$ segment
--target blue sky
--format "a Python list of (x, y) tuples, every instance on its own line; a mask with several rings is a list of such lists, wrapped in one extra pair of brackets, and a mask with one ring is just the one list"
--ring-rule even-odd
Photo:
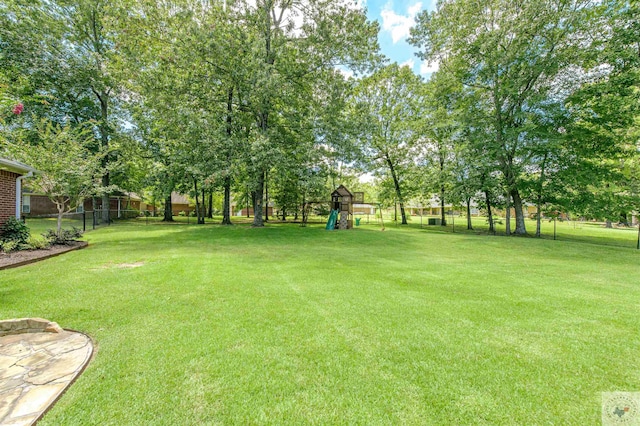
[(401, 64), (408, 64), (417, 74), (428, 77), (436, 68), (427, 63), (424, 63), (414, 55), (416, 49), (406, 42), (410, 29), (415, 23), (415, 17), (421, 10), (435, 10), (436, 0), (360, 0), (367, 9), (367, 15), (370, 20), (377, 20), (380, 24), (379, 42), (383, 53), (393, 62)]

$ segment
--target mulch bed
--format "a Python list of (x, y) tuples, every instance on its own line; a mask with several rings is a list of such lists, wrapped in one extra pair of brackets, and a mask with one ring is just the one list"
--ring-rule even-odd
[(88, 242), (84, 241), (77, 241), (67, 245), (54, 245), (47, 249), (37, 250), (25, 250), (8, 253), (0, 253), (0, 270), (5, 269), (12, 268), (32, 263), (62, 254), (70, 251), (84, 248), (88, 246)]

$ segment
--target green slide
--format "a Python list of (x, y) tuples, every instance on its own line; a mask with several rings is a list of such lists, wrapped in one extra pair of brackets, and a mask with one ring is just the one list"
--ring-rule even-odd
[(338, 216), (338, 210), (332, 210), (329, 217), (326, 227), (326, 230), (334, 230)]

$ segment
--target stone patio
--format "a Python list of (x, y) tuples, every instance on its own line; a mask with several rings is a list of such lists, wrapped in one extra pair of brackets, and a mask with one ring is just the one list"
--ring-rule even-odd
[(89, 337), (81, 333), (61, 329), (57, 324), (41, 319), (20, 319), (14, 320), (0, 321), (0, 426), (32, 425), (36, 422), (83, 370), (93, 354), (93, 345)]

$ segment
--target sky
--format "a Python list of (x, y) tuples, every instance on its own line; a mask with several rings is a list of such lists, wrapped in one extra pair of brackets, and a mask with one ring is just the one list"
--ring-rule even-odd
[(415, 56), (416, 49), (406, 42), (411, 27), (415, 25), (415, 17), (421, 10), (435, 10), (436, 0), (361, 0), (361, 4), (367, 8), (367, 15), (369, 19), (378, 21), (380, 25), (379, 42), (382, 53), (392, 61), (402, 65), (409, 65), (415, 73), (428, 78), (437, 68), (434, 64), (426, 63)]

